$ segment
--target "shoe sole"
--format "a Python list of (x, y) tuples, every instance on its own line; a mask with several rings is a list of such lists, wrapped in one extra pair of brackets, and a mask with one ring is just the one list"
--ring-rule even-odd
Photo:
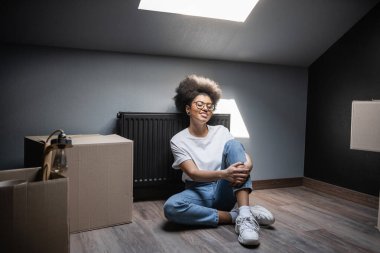
[(245, 241), (241, 238), (240, 234), (238, 238), (239, 243), (243, 244), (241, 245), (250, 246), (256, 246), (260, 244), (261, 243), (257, 240), (251, 241)]
[(271, 220), (273, 221), (265, 222), (259, 222), (258, 220), (258, 222), (261, 228), (262, 225), (264, 227), (269, 226), (275, 223), (275, 219)]
[(240, 233), (236, 230), (236, 226), (235, 228), (235, 232), (238, 236), (238, 239), (239, 243), (243, 244), (241, 245), (250, 246), (256, 246), (260, 244), (259, 240), (255, 240), (250, 242), (248, 241), (244, 242), (243, 238), (238, 234)]

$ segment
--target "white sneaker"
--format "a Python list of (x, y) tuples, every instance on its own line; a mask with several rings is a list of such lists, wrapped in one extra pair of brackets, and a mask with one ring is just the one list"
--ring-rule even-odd
[(263, 226), (267, 226), (272, 225), (275, 221), (275, 219), (273, 215), (270, 211), (263, 207), (259, 205), (255, 205), (250, 207), (251, 212), (253, 216), (259, 224)]
[(239, 215), (236, 220), (235, 228), (235, 232), (239, 235), (238, 240), (241, 244), (246, 245), (258, 245), (259, 243), (259, 225), (253, 216), (243, 217)]

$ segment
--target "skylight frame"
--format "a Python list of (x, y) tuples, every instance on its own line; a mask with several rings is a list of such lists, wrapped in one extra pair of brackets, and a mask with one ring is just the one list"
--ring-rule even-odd
[(138, 9), (143, 10), (162, 12), (171, 13), (194, 16), (210, 18), (227, 20), (237, 22), (245, 22), (245, 21), (256, 5), (259, 0), (140, 0), (140, 3)]

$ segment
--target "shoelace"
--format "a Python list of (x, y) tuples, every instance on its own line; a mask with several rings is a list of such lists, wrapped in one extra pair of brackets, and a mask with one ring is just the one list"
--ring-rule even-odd
[(257, 221), (252, 217), (245, 217), (236, 221), (240, 227), (241, 231), (242, 232), (247, 229), (250, 229), (255, 231), (258, 232), (260, 227)]

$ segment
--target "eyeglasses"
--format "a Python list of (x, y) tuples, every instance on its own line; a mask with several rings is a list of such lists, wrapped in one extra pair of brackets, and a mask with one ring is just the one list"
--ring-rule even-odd
[(205, 103), (201, 101), (196, 101), (194, 102), (193, 102), (199, 110), (202, 110), (206, 105), (206, 108), (210, 111), (214, 111), (215, 109), (215, 105), (211, 103)]

